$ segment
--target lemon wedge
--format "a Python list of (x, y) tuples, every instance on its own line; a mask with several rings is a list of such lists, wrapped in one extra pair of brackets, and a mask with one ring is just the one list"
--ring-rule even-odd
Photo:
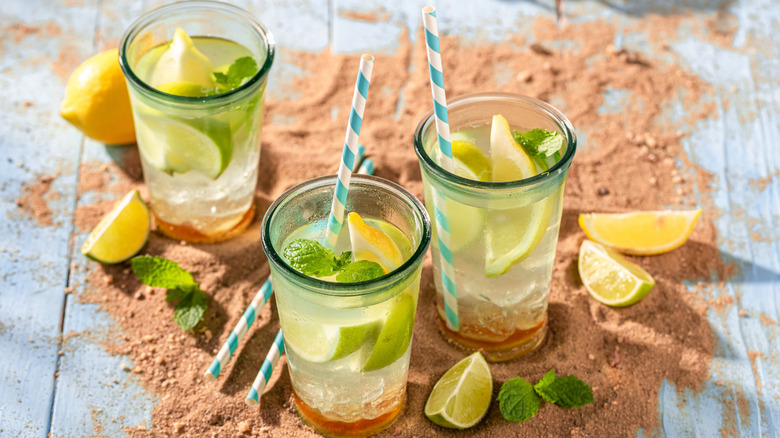
[(579, 219), (580, 226), (590, 239), (611, 247), (623, 253), (638, 255), (655, 255), (670, 251), (684, 244), (692, 233), (696, 223), (701, 215), (702, 209), (685, 211), (642, 211), (614, 214), (602, 213), (580, 214)]
[[(547, 227), (557, 196), (553, 195), (524, 207), (489, 211), (486, 230), (486, 261), (485, 272), (487, 277), (494, 277), (504, 274), (514, 265), (528, 257), (541, 240)], [(493, 115), (490, 137), (493, 182), (518, 181), (538, 174), (536, 166), (528, 155), (515, 140), (507, 120), (501, 115)]]
[(122, 262), (137, 254), (146, 243), (150, 234), (151, 224), (151, 216), (147, 206), (141, 198), (138, 190), (132, 190), (119, 201), (109, 213), (104, 216), (95, 228), (90, 233), (81, 249), (81, 253), (93, 260), (106, 264), (113, 264)]
[(366, 224), (359, 214), (354, 212), (349, 212), (347, 219), (353, 255), (355, 260), (366, 260), (378, 263), (383, 269), (385, 274), (399, 267), (404, 261), (401, 251), (393, 240), (385, 233), (378, 229)]
[(190, 37), (181, 28), (177, 28), (169, 48), (160, 58), (153, 71), (150, 82), (152, 86), (157, 87), (172, 83), (186, 83), (195, 84), (210, 89), (215, 87), (215, 80), (213, 76), (213, 66), (210, 60), (195, 47)]

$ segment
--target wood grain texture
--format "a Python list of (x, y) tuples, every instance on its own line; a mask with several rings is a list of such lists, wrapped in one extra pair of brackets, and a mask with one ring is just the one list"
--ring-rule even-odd
[[(85, 292), (84, 273), (95, 266), (77, 253), (84, 236), (75, 231), (72, 217), (77, 203), (86, 205), (105, 195), (88, 192), (77, 198), (78, 163), (115, 161), (118, 152), (83, 137), (59, 117), (58, 110), (67, 76), (87, 56), (117, 44), (125, 28), (137, 16), (168, 1), (90, 0), (79, 1), (9, 0), (0, 7), (0, 82), (4, 120), (0, 127), (0, 197), (0, 365), (0, 437), (121, 435), (124, 427), (150, 423), (155, 402), (120, 365), (133, 366), (128, 358), (108, 355), (101, 344), (117, 336), (117, 325), (107, 314), (64, 293), (68, 284)], [(714, 175), (708, 196), (719, 215), (714, 221), (722, 238), (718, 248), (725, 260), (738, 266), (740, 273), (712, 293), (735, 302), (724, 311), (707, 313), (718, 343), (711, 378), (701, 393), (679, 392), (668, 382), (661, 388), (658, 412), (663, 424), (658, 431), (639, 431), (638, 436), (720, 436), (725, 432), (746, 436), (778, 436), (780, 423), (780, 364), (777, 357), (780, 314), (780, 131), (780, 46), (777, 35), (780, 12), (775, 0), (715, 1), (701, 0), (644, 2), (584, 0), (564, 2), (570, 22), (604, 19), (622, 28), (657, 14), (680, 14), (680, 28), (670, 37), (669, 50), (652, 56), (680, 64), (713, 85), (716, 114), (685, 129), (690, 132), (683, 146), (697, 167)], [(419, 35), (421, 1), (384, 2), (377, 0), (250, 0), (234, 2), (252, 12), (274, 33), (279, 50), (268, 87), (273, 96), (290, 96), (284, 85), (299, 72), (295, 57), (327, 49), (340, 53), (393, 52), (403, 31), (415, 43)], [(512, 2), (493, 0), (485, 2), (436, 1), (442, 34), (460, 34), (474, 40), (503, 41), (512, 33), (528, 31), (534, 15), (554, 15), (553, 1)], [(52, 225), (44, 225), (15, 205), (25, 185), (34, 185), (44, 176), (54, 177), (47, 196)], [(737, 30), (728, 46), (718, 45), (689, 28), (705, 19)], [(616, 42), (645, 51), (645, 34), (621, 33)], [(603, 111), (619, 110), (621, 96), (615, 91)], [(728, 413), (738, 419), (728, 431), (723, 422)], [(691, 279), (692, 294), (697, 280), (718, 283), (721, 278)], [(675, 108), (668, 117), (681, 118), (686, 108)]]

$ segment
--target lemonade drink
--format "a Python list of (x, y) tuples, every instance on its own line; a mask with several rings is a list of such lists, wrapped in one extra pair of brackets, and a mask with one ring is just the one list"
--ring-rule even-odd
[[(568, 170), (576, 148), (576, 137), (568, 120), (552, 106), (537, 100), (521, 96), (495, 93), (467, 95), (453, 100), (448, 105), (455, 174), (445, 171), (437, 162), (437, 137), (431, 113), (422, 120), (415, 133), (415, 148), (421, 165), (426, 204), (432, 214), (434, 196), (443, 196), (451, 235), (450, 247), (455, 275), (459, 328), (453, 331), (446, 324), (439, 243), (433, 226), (432, 251), (440, 327), (444, 335), (462, 347), (481, 350), (490, 361), (508, 360), (531, 351), (543, 342), (547, 327), (547, 306), (562, 208), (563, 191)], [(514, 140), (514, 132), (525, 133), (536, 128), (558, 133), (554, 138), (560, 148), (556, 153), (531, 155)]]
[(346, 253), (344, 260), (372, 261), (381, 267), (377, 277), (367, 281), (347, 282), (358, 278), (345, 279), (331, 273), (304, 274), (290, 252), (296, 241), (325, 243), (325, 233), (336, 177), (325, 177), (302, 183), (282, 195), (269, 209), (263, 221), (263, 249), (268, 257), (293, 388), (293, 395), (300, 418), (319, 432), (333, 436), (363, 436), (383, 430), (398, 417), (404, 405), (413, 326), (418, 296), (421, 266), (430, 238), (430, 223), (423, 205), (400, 186), (375, 177), (353, 175), (346, 206), (348, 216), (333, 252), (336, 257)]
[(195, 242), (211, 242), (233, 237), (248, 226), (254, 215), (254, 192), (257, 181), (266, 79), (274, 57), (273, 37), (245, 11), (227, 4), (212, 2), (190, 2), (175, 4), (158, 9), (136, 20), (126, 32), (120, 45), (120, 62), (128, 82), (140, 156), (151, 205), (159, 230), (172, 237)]

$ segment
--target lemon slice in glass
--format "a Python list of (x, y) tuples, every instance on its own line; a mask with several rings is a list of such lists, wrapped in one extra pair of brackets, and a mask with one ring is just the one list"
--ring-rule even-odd
[(347, 218), (353, 256), (355, 260), (366, 260), (378, 263), (383, 269), (385, 274), (399, 267), (404, 261), (403, 255), (394, 241), (384, 232), (365, 223), (365, 222), (358, 213), (350, 212)]
[(104, 264), (114, 264), (127, 260), (139, 252), (147, 242), (151, 227), (150, 214), (147, 206), (141, 198), (138, 190), (132, 190), (120, 200), (108, 214), (104, 216), (95, 228), (90, 233), (81, 249), (82, 254), (94, 260)]
[(373, 349), (363, 366), (363, 371), (371, 371), (383, 368), (399, 359), (407, 350), (411, 342), (416, 306), (415, 298), (409, 293), (403, 292), (394, 299), (392, 306), (382, 326)]
[(651, 275), (637, 265), (624, 258), (615, 251), (600, 244), (586, 239), (582, 244), (579, 253), (578, 268), (580, 276), (588, 292), (597, 300), (606, 305), (613, 307), (625, 307), (637, 303), (647, 295), (653, 287), (655, 282)]
[(685, 211), (644, 211), (614, 214), (601, 213), (581, 214), (579, 218), (579, 224), (589, 238), (600, 243), (614, 248), (622, 253), (640, 255), (655, 255), (670, 251), (684, 244), (692, 233), (695, 225), (702, 213), (701, 209)]
[(195, 47), (192, 40), (183, 29), (177, 28), (169, 47), (160, 57), (151, 76), (150, 82), (152, 86), (157, 87), (164, 84), (179, 82), (186, 82), (196, 84), (212, 90), (216, 85), (213, 75), (214, 68), (210, 60)]
[[(485, 274), (488, 278), (504, 274), (515, 264), (526, 258), (535, 248), (544, 235), (553, 209), (555, 196), (551, 196), (523, 207), (503, 210), (491, 210), (488, 215), (487, 226)], [(507, 120), (502, 115), (493, 115), (490, 138), (493, 182), (516, 181), (531, 177), (539, 173), (533, 161), (523, 149), (514, 139)]]
[(292, 349), (307, 361), (318, 363), (333, 361), (348, 356), (361, 348), (366, 341), (375, 342), (381, 323), (375, 321), (357, 325), (339, 327), (334, 325), (322, 324), (310, 321), (302, 321), (292, 320), (285, 323), (283, 331), (286, 346)]
[(215, 180), (223, 172), (229, 163), (232, 153), (232, 145), (229, 124), (212, 119), (199, 119), (183, 121), (165, 116), (146, 114), (138, 114), (137, 129), (139, 150), (148, 164), (162, 171), (182, 173), (194, 169)]
[(435, 385), (426, 403), (424, 410), (426, 417), (436, 424), (448, 428), (465, 429), (476, 425), (486, 414), (490, 406), (492, 398), (492, 376), (488, 364), (478, 351), (460, 361), (446, 372)]

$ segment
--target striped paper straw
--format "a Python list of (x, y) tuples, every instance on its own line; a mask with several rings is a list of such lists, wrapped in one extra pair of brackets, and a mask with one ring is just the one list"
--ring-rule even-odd
[(344, 143), (341, 162), (339, 166), (337, 182), (327, 227), (326, 244), (332, 248), (334, 248), (343, 223), (346, 199), (358, 146), (358, 142), (374, 61), (374, 57), (368, 54), (362, 54), (353, 97), (351, 110)]
[(364, 157), (366, 149), (363, 144), (359, 144), (357, 150), (354, 160), (352, 168), (353, 172), (357, 172), (362, 161)]
[(284, 352), (284, 345), (282, 332), (280, 328), (269, 351), (259, 371), (245, 400), (245, 403), (250, 406), (256, 405), (259, 401), (259, 397), (263, 392), (279, 359)]
[(207, 381), (214, 381), (225, 366), (237, 348), (239, 343), (252, 325), (256, 318), (257, 313), (269, 299), (273, 292), (270, 275), (258, 292), (233, 330), (225, 344), (221, 348), (214, 360), (204, 375)]
[[(433, 101), (435, 123), (438, 139), (438, 159), (442, 167), (449, 172), (453, 172), (453, 159), (451, 145), (441, 57), (435, 8), (431, 6), (427, 6), (422, 9), (422, 14), (425, 31), (426, 48), (429, 65), (429, 71)], [(453, 280), (454, 276), (453, 256), (450, 247), (450, 229), (447, 217), (445, 196), (432, 187), (432, 192), (440, 255), (440, 267), (442, 283), (446, 291), (444, 295), (444, 305), (448, 328), (453, 331), (459, 331), (459, 324), (457, 298), (457, 289)]]
[(363, 174), (372, 175), (375, 169), (374, 161), (367, 157), (361, 165), (357, 172), (359, 174)]

